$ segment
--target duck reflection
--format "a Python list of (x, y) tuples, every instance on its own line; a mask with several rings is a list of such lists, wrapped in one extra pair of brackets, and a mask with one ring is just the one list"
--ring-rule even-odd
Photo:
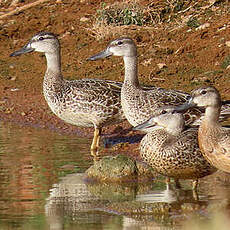
[(47, 199), (45, 209), (47, 220), (52, 230), (59, 230), (64, 229), (66, 222), (70, 222), (85, 229), (90, 225), (96, 226), (103, 229), (106, 226), (115, 226), (119, 229), (134, 229), (141, 225), (148, 226), (151, 224), (159, 229), (163, 229), (163, 226), (169, 222), (172, 217), (168, 210), (173, 210), (180, 213), (181, 208), (185, 203), (196, 204), (196, 208), (202, 207), (203, 208), (207, 205), (207, 201), (198, 201), (194, 195), (192, 190), (188, 190), (176, 189), (169, 184), (164, 190), (165, 185), (164, 181), (156, 183), (129, 183), (123, 184), (107, 183), (92, 183), (85, 180), (85, 174), (76, 173), (63, 177), (59, 184), (54, 184)]
[(99, 183), (86, 183), (85, 178), (85, 174), (81, 173), (75, 173), (62, 178), (61, 182), (58, 184), (54, 184), (52, 189), (50, 191), (50, 195), (47, 200), (45, 207), (46, 216), (50, 226), (50, 229), (63, 229), (63, 225), (64, 217), (69, 217), (73, 221), (79, 224), (94, 224), (101, 225), (109, 220), (111, 216), (115, 215), (111, 212), (106, 211), (112, 202), (132, 200), (135, 196), (136, 186), (112, 184), (109, 185), (105, 183), (97, 184)]
[(172, 184), (167, 183), (166, 185), (166, 189), (162, 189), (160, 190), (158, 189), (154, 190), (150, 190), (146, 193), (145, 193), (138, 195), (137, 195), (136, 199), (137, 201), (141, 201), (147, 203), (158, 203), (162, 202), (171, 204), (174, 203), (198, 202), (199, 202), (199, 198), (198, 194), (196, 190), (192, 190), (190, 189), (186, 190), (181, 188), (174, 188), (174, 186), (172, 186)]

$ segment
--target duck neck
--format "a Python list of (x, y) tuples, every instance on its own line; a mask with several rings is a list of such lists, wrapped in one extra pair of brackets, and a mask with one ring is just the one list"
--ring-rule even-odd
[(172, 135), (174, 136), (178, 136), (183, 130), (184, 129), (177, 127), (179, 128), (171, 129), (167, 129), (167, 132)]
[(220, 110), (220, 107), (216, 106), (218, 107), (211, 106), (213, 107), (209, 106), (211, 107), (207, 107), (205, 110), (205, 117), (203, 118), (205, 123), (212, 124), (217, 124), (219, 120), (220, 112), (221, 108)]
[(127, 83), (133, 85), (137, 87), (139, 86), (138, 75), (137, 58), (138, 57), (133, 56), (131, 57), (124, 57), (125, 73), (125, 78), (124, 83)]
[[(56, 51), (58, 52), (50, 53), (45, 53), (46, 58), (47, 62), (47, 68), (45, 77), (49, 78), (49, 80), (62, 80), (63, 78), (61, 72), (61, 62), (60, 51)], [(55, 79), (50, 79), (53, 78)]]

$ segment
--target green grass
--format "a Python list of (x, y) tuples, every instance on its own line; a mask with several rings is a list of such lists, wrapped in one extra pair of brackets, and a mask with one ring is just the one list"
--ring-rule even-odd
[(135, 3), (129, 3), (131, 4), (124, 3), (114, 4), (106, 6), (106, 4), (102, 2), (101, 7), (101, 8), (97, 10), (97, 20), (98, 22), (102, 22), (108, 25), (119, 25), (117, 26), (126, 25), (137, 25), (141, 26), (144, 24), (143, 11), (139, 5)]
[(221, 67), (222, 69), (226, 69), (229, 65), (230, 67), (230, 55), (229, 55), (225, 57), (223, 63), (222, 61)]
[(196, 17), (192, 17), (188, 20), (187, 25), (188, 27), (192, 28), (196, 28), (200, 26), (201, 24)]

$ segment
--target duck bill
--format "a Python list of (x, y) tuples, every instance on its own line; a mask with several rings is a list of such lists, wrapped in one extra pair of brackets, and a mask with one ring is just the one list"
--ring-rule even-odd
[(182, 113), (188, 110), (188, 109), (198, 106), (193, 102), (192, 97), (188, 102), (181, 105), (175, 107), (174, 110), (175, 112), (179, 112)]
[(104, 58), (111, 56), (113, 53), (111, 52), (107, 49), (94, 55), (88, 58), (87, 60), (93, 61)]
[(34, 50), (34, 48), (32, 48), (30, 43), (26, 44), (25, 46), (18, 50), (10, 54), (10, 57), (18, 56), (23, 54), (33, 52)]
[(133, 130), (138, 130), (142, 131), (155, 126), (158, 125), (150, 119), (145, 122), (134, 127), (133, 126)]

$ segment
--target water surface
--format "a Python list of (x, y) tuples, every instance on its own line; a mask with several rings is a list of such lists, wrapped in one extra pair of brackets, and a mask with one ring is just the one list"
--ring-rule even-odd
[[(224, 194), (230, 194), (230, 187), (228, 183), (220, 190), (203, 179), (198, 194), (194, 194), (188, 181), (183, 182), (183, 190), (167, 189), (163, 180), (154, 180), (150, 183), (129, 183), (121, 185), (115, 184), (105, 184), (86, 183), (83, 172), (93, 164), (89, 151), (91, 139), (84, 139), (73, 136), (62, 135), (46, 130), (18, 126), (6, 123), (1, 123), (0, 128), (0, 230), (44, 230), (64, 230), (80, 229), (78, 230), (103, 229), (111, 230), (122, 229), (165, 229), (181, 229), (183, 222), (189, 218), (191, 209), (198, 210), (194, 212), (200, 219), (211, 220), (206, 208), (209, 204), (228, 200)], [(189, 216), (182, 209), (189, 209)], [(164, 208), (166, 212), (155, 212)]]
[(5, 123), (1, 123), (0, 134), (0, 221), (0, 229), (48, 229), (45, 219), (44, 206), (45, 208), (46, 199), (49, 195), (49, 191), (52, 186), (59, 181), (60, 177), (73, 172), (84, 172), (92, 163), (90, 156), (88, 152), (90, 140), (77, 138), (73, 136), (65, 136), (45, 130), (17, 126)]

